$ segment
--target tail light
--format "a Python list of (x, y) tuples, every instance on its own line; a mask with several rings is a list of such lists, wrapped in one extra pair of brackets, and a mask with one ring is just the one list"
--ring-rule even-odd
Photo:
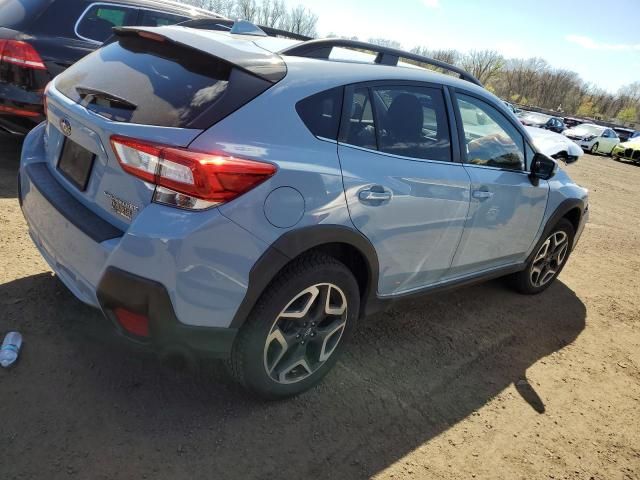
[(119, 324), (128, 332), (139, 337), (149, 337), (149, 318), (143, 315), (137, 314), (126, 309), (122, 308), (116, 308), (114, 311)]
[(224, 154), (199, 152), (157, 144), (119, 136), (111, 136), (111, 143), (117, 158), (124, 171), (156, 186), (153, 199), (157, 202), (187, 209), (198, 210), (218, 205), (232, 200), (261, 184), (276, 173), (275, 165), (257, 161), (242, 159)]
[(25, 68), (39, 70), (46, 70), (46, 67), (40, 56), (33, 46), (26, 42), (15, 40), (0, 40), (0, 62), (11, 63)]

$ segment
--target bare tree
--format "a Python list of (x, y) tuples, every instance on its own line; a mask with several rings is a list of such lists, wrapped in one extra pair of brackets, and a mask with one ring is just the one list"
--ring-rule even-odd
[(258, 13), (258, 21), (260, 25), (274, 28), (280, 25), (286, 14), (286, 8), (284, 0), (263, 0)]
[(294, 33), (311, 37), (315, 37), (317, 35), (316, 28), (318, 16), (310, 10), (300, 5), (290, 10), (281, 23), (281, 25), (284, 29)]
[(454, 49), (439, 49), (431, 50), (423, 46), (419, 46), (412, 49), (411, 52), (419, 55), (424, 56), (453, 65), (455, 65), (459, 63), (462, 56), (460, 52)]
[(258, 16), (259, 8), (257, 5), (255, 0), (236, 0), (236, 14), (239, 19), (245, 20), (251, 22), (256, 22)]
[(383, 38), (369, 38), (368, 42), (377, 45), (384, 47), (390, 48), (401, 49), (402, 47), (401, 43), (394, 40), (387, 39)]
[(206, 8), (225, 17), (229, 18), (233, 18), (235, 15), (235, 6), (236, 8), (235, 0), (207, 0), (205, 9)]
[(461, 65), (478, 79), (482, 83), (486, 83), (498, 74), (506, 63), (504, 57), (494, 50), (472, 50), (462, 57)]

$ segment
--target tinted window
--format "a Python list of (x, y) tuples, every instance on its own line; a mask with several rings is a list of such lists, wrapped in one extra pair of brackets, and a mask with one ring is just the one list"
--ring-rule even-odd
[(191, 49), (174, 46), (137, 37), (125, 37), (92, 53), (57, 77), (56, 86), (63, 94), (75, 101), (87, 104), (87, 108), (107, 118), (117, 121), (161, 126), (184, 127), (210, 107), (226, 90), (231, 69), (229, 64)]
[(334, 140), (337, 140), (343, 97), (343, 88), (336, 88), (323, 92), (319, 93), (301, 101), (296, 105), (296, 109), (299, 115), (309, 130), (316, 136)]
[(377, 149), (376, 138), (376, 133), (374, 123), (372, 106), (368, 88), (356, 88), (349, 104), (350, 105), (347, 120), (347, 124), (345, 127), (344, 142), (348, 144), (370, 149)]
[(457, 100), (462, 120), (465, 137), (467, 163), (479, 165), (521, 170), (525, 169), (524, 139), (515, 127), (496, 109), (483, 101), (466, 95), (458, 94)]
[(182, 22), (189, 19), (186, 17), (167, 13), (145, 10), (140, 10), (140, 18), (137, 24), (144, 26), (162, 26), (171, 25)]
[(112, 31), (113, 27), (117, 27), (131, 25), (135, 24), (137, 13), (137, 9), (128, 8), (115, 5), (94, 5), (84, 14), (77, 27), (76, 33), (81, 37), (99, 42), (103, 42), (112, 35)]
[(451, 150), (449, 130), (443, 95), (440, 90), (422, 87), (403, 87), (382, 87), (373, 89), (376, 108), (376, 118), (378, 122), (378, 143), (380, 151), (407, 157), (445, 161), (451, 161)]

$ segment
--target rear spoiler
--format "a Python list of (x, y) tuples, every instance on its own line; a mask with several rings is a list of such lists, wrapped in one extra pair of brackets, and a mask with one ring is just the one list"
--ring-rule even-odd
[(272, 84), (276, 83), (283, 79), (287, 71), (286, 65), (281, 57), (277, 54), (269, 52), (259, 47), (250, 41), (232, 38), (212, 31), (174, 26), (165, 26), (163, 27), (117, 27), (113, 29), (115, 37), (136, 36), (159, 42), (169, 42), (173, 44), (209, 55), (232, 65)]

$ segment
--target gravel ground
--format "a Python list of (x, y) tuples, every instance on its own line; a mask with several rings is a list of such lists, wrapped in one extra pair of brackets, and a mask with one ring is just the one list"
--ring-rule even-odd
[(577, 181), (591, 189), (591, 221), (560, 279), (541, 297), (519, 296), (497, 281), (407, 303), (362, 322), (346, 354), (320, 387), (295, 399), (270, 404), (250, 399), (227, 378), (219, 364), (205, 364), (198, 371), (178, 372), (122, 345), (99, 314), (79, 303), (52, 274), (31, 243), (16, 198), (15, 176), (20, 145), (11, 139), (0, 139), (0, 333), (18, 328), (26, 338), (20, 361), (13, 369), (0, 371), (0, 478), (162, 479), (189, 478), (394, 478), (617, 479), (640, 478), (640, 232), (640, 167), (588, 155), (567, 169)]

